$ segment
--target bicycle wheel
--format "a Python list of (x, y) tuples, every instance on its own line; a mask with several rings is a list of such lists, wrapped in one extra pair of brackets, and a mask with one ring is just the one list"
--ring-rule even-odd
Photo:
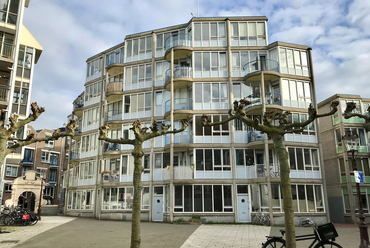
[(343, 247), (336, 243), (331, 241), (322, 241), (318, 243), (314, 248), (331, 248), (335, 247), (339, 248), (343, 248)]
[(15, 222), (14, 218), (9, 215), (7, 215), (4, 219), (4, 224), (8, 226), (11, 226), (15, 224)]
[(263, 244), (262, 248), (280, 248), (285, 247), (285, 240), (276, 238), (272, 238), (274, 239), (270, 239), (265, 243)]

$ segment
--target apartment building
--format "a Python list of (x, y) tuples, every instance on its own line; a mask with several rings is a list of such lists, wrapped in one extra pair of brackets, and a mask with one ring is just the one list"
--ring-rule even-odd
[(320, 112), (324, 112), (331, 107), (329, 101), (337, 100), (340, 102), (339, 111), (333, 116), (322, 118), (319, 122), (323, 148), (324, 158), (324, 166), (327, 177), (326, 180), (328, 194), (327, 194), (330, 212), (330, 217), (333, 222), (346, 223), (357, 223), (358, 205), (357, 194), (352, 162), (352, 157), (348, 155), (342, 137), (350, 131), (359, 136), (358, 153), (356, 157), (357, 170), (364, 172), (364, 184), (361, 184), (361, 196), (365, 215), (369, 214), (370, 194), (370, 179), (369, 156), (370, 149), (369, 144), (369, 130), (366, 129), (365, 122), (362, 118), (354, 117), (348, 119), (344, 119), (343, 114), (348, 102), (352, 102), (356, 103), (356, 108), (353, 112), (367, 115), (370, 104), (370, 99), (365, 99), (358, 95), (340, 94), (336, 94), (321, 102), (318, 105)]
[[(8, 118), (13, 114), (18, 114), (20, 119), (24, 119), (28, 116), (30, 109), (30, 103), (33, 73), (34, 66), (37, 62), (43, 50), (41, 46), (23, 24), (23, 15), (25, 8), (29, 6), (30, 0), (1, 0), (0, 14), (2, 17), (0, 20), (0, 111), (0, 118), (8, 125)], [(4, 192), (11, 192), (10, 184), (18, 173), (20, 169), (20, 164), (25, 154), (25, 148), (20, 148), (14, 153), (8, 155), (4, 161), (2, 161), (0, 191), (0, 203), (4, 203), (3, 199)], [(16, 135), (19, 139), (26, 136), (25, 128), (20, 128)]]
[[(98, 141), (98, 127), (107, 123), (111, 125), (109, 138), (135, 138), (130, 128), (133, 122), (139, 118), (144, 126), (150, 126), (154, 119), (159, 123), (171, 124), (173, 128), (179, 128), (181, 118), (190, 117), (190, 125), (183, 133), (155, 138), (144, 143), (142, 209), (141, 220), (146, 221), (171, 222), (178, 219), (190, 220), (194, 214), (200, 216), (202, 221), (253, 223), (254, 216), (260, 212), (270, 213), (272, 224), (284, 223), (278, 161), (272, 142), (264, 134), (249, 127), (238, 121), (214, 127), (202, 127), (200, 119), (206, 113), (215, 122), (227, 118), (229, 109), (233, 107), (233, 101), (245, 98), (252, 103), (247, 108), (247, 115), (254, 119), (273, 109), (291, 111), (290, 120), (294, 122), (306, 120), (309, 104), (316, 106), (315, 87), (310, 47), (282, 42), (268, 43), (267, 17), (234, 17), (204, 18), (194, 17), (187, 23), (125, 36), (124, 42), (87, 59), (85, 91), (76, 98), (72, 115), (83, 128), (71, 143), (71, 155), (65, 175), (66, 199), (65, 215), (86, 216), (104, 219), (130, 220), (133, 201), (133, 165), (132, 146)], [(325, 223), (328, 218), (323, 170), (317, 124), (312, 122), (301, 134), (286, 134), (284, 138), (289, 153), (293, 198), (296, 221), (302, 216), (309, 216), (318, 223)]]

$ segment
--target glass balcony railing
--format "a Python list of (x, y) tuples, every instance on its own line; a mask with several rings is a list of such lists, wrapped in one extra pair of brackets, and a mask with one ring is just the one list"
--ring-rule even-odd
[(123, 55), (121, 56), (117, 56), (116, 53), (113, 53), (107, 56), (107, 58), (106, 66), (108, 66), (114, 64), (123, 64)]
[[(268, 105), (272, 104), (281, 106), (282, 104), (281, 97), (280, 93), (272, 92), (266, 92), (265, 95), (265, 104)], [(247, 107), (247, 108), (252, 106), (261, 105), (262, 103), (261, 94), (259, 93), (254, 93), (256, 94), (252, 94), (244, 98), (251, 103), (245, 107)]]
[(105, 150), (106, 152), (113, 151), (121, 151), (121, 144), (106, 142), (105, 143)]
[[(188, 66), (178, 66), (174, 68), (174, 72), (173, 75), (174, 79), (179, 78), (191, 78), (193, 77), (192, 68)], [(166, 82), (170, 80), (171, 78), (171, 69), (166, 70), (165, 79)]]
[[(174, 109), (172, 110), (193, 110), (192, 101), (192, 99), (190, 98), (175, 98), (174, 101)], [(167, 112), (171, 110), (171, 100), (167, 100), (165, 104), (165, 112)]]
[(259, 60), (255, 60), (248, 63), (243, 66), (244, 72), (244, 76), (256, 71), (272, 71), (279, 72), (279, 64), (277, 61), (269, 59), (257, 59)]
[(108, 93), (115, 92), (122, 92), (123, 90), (123, 81), (116, 81), (114, 82), (110, 82), (107, 87), (107, 89)]
[(7, 86), (4, 86), (0, 85), (0, 101), (8, 101), (8, 98), (9, 90)]
[[(190, 131), (185, 131), (178, 133), (174, 134), (174, 144), (193, 144), (193, 133)], [(169, 145), (171, 140), (171, 136), (170, 134), (166, 134), (165, 137), (165, 145)]]
[(171, 48), (176, 47), (183, 46), (188, 47), (192, 47), (192, 39), (191, 35), (187, 34), (180, 34), (182, 35), (178, 35), (172, 36), (166, 39), (165, 44), (165, 49), (166, 51)]
[(106, 121), (118, 121), (122, 120), (122, 110), (111, 110), (107, 112)]
[(81, 99), (77, 100), (75, 103), (74, 101), (73, 108), (74, 110), (79, 108), (83, 108), (84, 107), (84, 103), (83, 99)]

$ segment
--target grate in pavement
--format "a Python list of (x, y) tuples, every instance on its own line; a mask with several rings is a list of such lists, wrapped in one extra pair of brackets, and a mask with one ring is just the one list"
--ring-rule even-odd
[(0, 244), (5, 243), (15, 243), (15, 244), (19, 242), (19, 240), (2, 240), (4, 241), (0, 241)]

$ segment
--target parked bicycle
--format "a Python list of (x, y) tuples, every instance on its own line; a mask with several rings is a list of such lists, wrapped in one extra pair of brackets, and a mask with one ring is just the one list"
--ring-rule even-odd
[[(316, 224), (309, 219), (302, 221), (302, 225), (306, 225), (313, 226), (314, 234), (300, 235), (296, 236), (295, 239), (297, 241), (309, 240), (313, 240), (311, 244), (310, 244), (308, 248), (323, 248), (334, 247), (341, 248), (343, 247), (334, 242), (336, 237), (338, 237), (338, 234), (333, 224), (329, 223), (322, 225), (317, 226)], [(284, 229), (280, 229), (281, 236), (267, 236), (267, 241), (262, 244), (262, 248), (281, 248), (285, 247), (285, 241), (284, 237), (285, 231)]]
[(24, 209), (19, 207), (11, 208), (7, 207), (1, 212), (0, 219), (0, 223), (4, 225), (10, 226), (15, 225), (34, 225), (38, 222), (38, 218), (36, 214), (28, 209)]
[(260, 213), (256, 213), (252, 219), (252, 222), (256, 224), (261, 225), (269, 226), (270, 224), (270, 218), (269, 213), (258, 212)]

